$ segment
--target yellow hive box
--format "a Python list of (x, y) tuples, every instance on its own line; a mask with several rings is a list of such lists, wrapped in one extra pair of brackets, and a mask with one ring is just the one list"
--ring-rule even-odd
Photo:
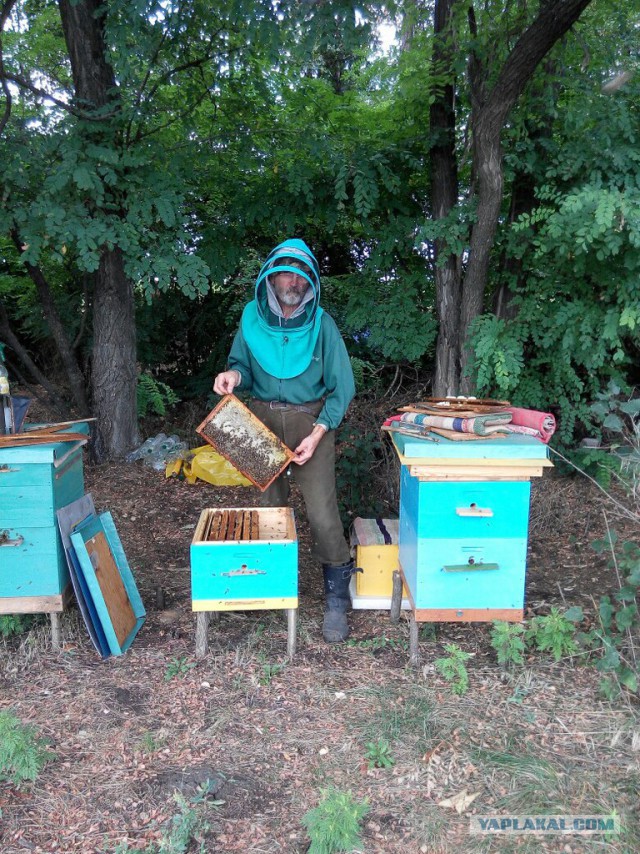
[[(366, 607), (389, 608), (392, 592), (392, 573), (399, 568), (399, 554), (398, 541), (399, 523), (397, 519), (384, 519), (379, 522), (375, 519), (364, 519), (359, 517), (354, 520), (351, 541), (355, 549), (356, 566), (364, 570), (355, 574), (355, 582), (352, 586), (353, 607)], [(403, 587), (403, 599), (407, 590)]]

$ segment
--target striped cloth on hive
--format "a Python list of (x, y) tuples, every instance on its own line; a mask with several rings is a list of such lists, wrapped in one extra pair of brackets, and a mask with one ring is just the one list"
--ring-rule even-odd
[(399, 416), (393, 416), (385, 421), (385, 425), (397, 421), (428, 427), (435, 427), (462, 433), (470, 433), (479, 436), (484, 436), (499, 432), (506, 432), (505, 427), (511, 420), (511, 413), (496, 413), (476, 416), (472, 418), (437, 416), (410, 412), (405, 412)]

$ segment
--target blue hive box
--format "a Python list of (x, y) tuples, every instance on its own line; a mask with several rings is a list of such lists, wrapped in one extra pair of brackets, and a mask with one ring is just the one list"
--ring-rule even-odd
[(400, 566), (416, 619), (420, 621), (520, 621), (523, 617), (531, 477), (540, 476), (548, 465), (546, 444), (528, 436), (512, 435), (504, 438), (458, 442), (442, 438), (435, 442), (397, 435), (393, 440), (401, 460), (399, 558)]
[[(0, 449), (0, 613), (62, 612), (65, 599), (71, 593), (68, 567), (58, 529), (56, 511), (84, 495), (82, 441), (52, 443)], [(73, 431), (88, 434), (88, 423), (73, 425)]]
[[(287, 507), (267, 508), (226, 508), (206, 509), (202, 511), (190, 548), (193, 611), (221, 611), (275, 609), (294, 609), (298, 607), (298, 543), (293, 510)], [(210, 540), (218, 515), (226, 512), (240, 514), (255, 513), (258, 521), (250, 535), (241, 529), (235, 538), (230, 537), (220, 540)]]

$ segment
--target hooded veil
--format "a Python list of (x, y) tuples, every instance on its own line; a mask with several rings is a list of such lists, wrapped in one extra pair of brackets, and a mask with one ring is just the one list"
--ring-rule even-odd
[[(290, 379), (304, 372), (310, 363), (319, 335), (323, 310), (319, 305), (320, 295), (319, 267), (315, 257), (303, 240), (289, 239), (281, 243), (270, 253), (262, 267), (256, 281), (255, 297), (244, 309), (241, 321), (242, 334), (254, 358), (267, 373), (279, 379)], [(277, 272), (293, 272), (304, 277), (311, 288), (312, 298), (307, 301), (295, 326), (284, 326), (269, 308), (267, 285), (269, 277)], [(293, 258), (304, 263), (309, 273), (286, 262)]]

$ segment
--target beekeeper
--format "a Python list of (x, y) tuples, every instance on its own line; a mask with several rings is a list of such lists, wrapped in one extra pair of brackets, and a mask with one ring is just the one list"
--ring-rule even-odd
[[(355, 393), (353, 373), (346, 348), (334, 320), (320, 307), (320, 282), (318, 261), (303, 240), (289, 239), (280, 244), (269, 254), (257, 278), (254, 299), (246, 305), (228, 358), (228, 369), (216, 376), (212, 390), (223, 396), (238, 389), (251, 393), (250, 409), (296, 454), (290, 469), (304, 498), (312, 538), (312, 554), (322, 565), (326, 603), (322, 636), (329, 643), (344, 641), (348, 636), (347, 610), (350, 603), (349, 582), (355, 569), (345, 537), (337, 505), (335, 478), (335, 430), (340, 424)], [(284, 472), (262, 494), (262, 506), (286, 506), (289, 496), (289, 478)]]

